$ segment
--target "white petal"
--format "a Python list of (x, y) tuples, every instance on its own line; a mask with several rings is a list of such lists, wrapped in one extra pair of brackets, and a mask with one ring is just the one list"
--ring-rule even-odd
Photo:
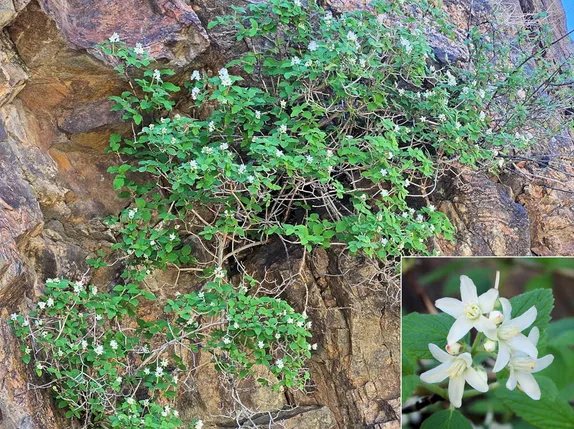
[(536, 346), (539, 340), (539, 335), (540, 333), (538, 328), (537, 327), (533, 327), (530, 332), (528, 336), (528, 339)]
[(469, 385), (475, 389), (480, 392), (488, 392), (488, 385), (486, 381), (482, 378), (474, 368), (468, 368), (464, 374), (465, 378)]
[(499, 341), (498, 344), (499, 348), (496, 362), (492, 372), (496, 372), (494, 373), (501, 371), (508, 363), (510, 359), (510, 349), (508, 345), (503, 341)]
[(536, 347), (527, 337), (522, 334), (520, 334), (515, 337), (511, 338), (508, 343), (511, 347), (515, 349), (523, 352), (529, 355), (531, 358), (536, 359), (538, 355), (538, 351)]
[(435, 301), (435, 306), (442, 311), (456, 318), (460, 317), (464, 312), (464, 305), (461, 301), (454, 298), (442, 298)]
[(434, 358), (441, 362), (451, 362), (454, 358), (454, 357), (450, 355), (440, 348), (434, 344), (430, 343), (432, 344), (429, 344), (429, 349)]
[(494, 305), (498, 296), (498, 290), (494, 289), (490, 289), (478, 298), (479, 307), (480, 306), (483, 313), (489, 313), (494, 309)]
[(534, 370), (531, 372), (534, 373), (541, 371), (546, 368), (552, 363), (554, 359), (553, 355), (550, 354), (536, 360)]
[(449, 333), (447, 337), (447, 343), (452, 344), (456, 342), (467, 334), (473, 326), (472, 322), (465, 317), (461, 315), (454, 323), (450, 329)]
[(537, 309), (533, 306), (520, 316), (514, 319), (512, 319), (511, 323), (519, 328), (520, 332), (527, 328), (536, 320), (537, 314)]
[(516, 371), (516, 377), (521, 389), (531, 398), (535, 400), (539, 400), (541, 395), (540, 389), (534, 377), (529, 373), (522, 371)]
[(474, 320), (473, 326), (480, 332), (483, 332), (489, 339), (493, 340), (497, 340), (497, 328), (495, 323), (484, 316), (482, 314), (478, 319)]
[(510, 374), (506, 384), (507, 389), (512, 390), (514, 390), (516, 387), (517, 382), (516, 375), (516, 370), (515, 372), (511, 366), (510, 368)]
[(449, 382), (448, 391), (449, 395), (449, 399), (452, 405), (457, 408), (461, 407), (462, 402), (462, 398), (464, 391), (465, 380), (464, 376), (458, 376), (460, 377), (451, 378)]
[(463, 303), (468, 304), (478, 303), (478, 299), (476, 287), (471, 279), (464, 275), (460, 277), (461, 285), (460, 289), (461, 291), (461, 298)]
[(503, 314), (505, 322), (506, 321), (511, 319), (511, 311), (512, 309), (510, 301), (506, 298), (500, 296), (499, 300), (502, 306)]
[(462, 359), (466, 362), (467, 366), (468, 367), (472, 366), (472, 356), (470, 353), (466, 352), (461, 354), (460, 355), (456, 357)]
[(437, 383), (442, 381), (449, 376), (448, 375), (447, 371), (450, 367), (450, 363), (446, 362), (430, 370), (425, 372), (420, 375), (420, 379), (424, 382), (429, 383)]

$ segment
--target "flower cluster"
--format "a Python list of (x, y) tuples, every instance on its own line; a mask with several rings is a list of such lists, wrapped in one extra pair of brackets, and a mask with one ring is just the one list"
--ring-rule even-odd
[[(494, 351), (498, 350), (492, 372), (496, 374), (508, 366), (509, 374), (506, 386), (510, 391), (518, 387), (534, 400), (539, 400), (541, 396), (540, 388), (532, 374), (541, 371), (550, 365), (554, 358), (551, 354), (538, 359), (537, 345), (540, 333), (538, 327), (533, 327), (527, 337), (521, 332), (528, 328), (536, 321), (537, 310), (534, 305), (517, 317), (512, 317), (512, 307), (509, 300), (499, 296), (497, 285), (478, 297), (476, 287), (470, 278), (463, 275), (460, 279), (461, 300), (453, 298), (440, 298), (435, 303), (436, 307), (456, 319), (448, 333), (446, 351), (431, 343), (429, 349), (434, 358), (442, 364), (425, 372), (420, 377), (424, 383), (437, 383), (449, 378), (448, 396), (451, 403), (456, 407), (461, 407), (465, 383), (482, 393), (489, 390), (487, 372), (482, 365), (473, 363), (473, 356), (480, 347), (494, 357)], [(478, 332), (472, 348), (462, 340), (473, 328)], [(502, 312), (494, 309), (497, 299), (502, 307)]]

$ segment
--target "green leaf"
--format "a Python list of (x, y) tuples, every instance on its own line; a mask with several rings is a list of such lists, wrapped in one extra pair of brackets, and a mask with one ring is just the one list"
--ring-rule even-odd
[(142, 115), (138, 114), (134, 114), (133, 116), (133, 120), (136, 125), (140, 125), (143, 119)]
[(401, 399), (403, 404), (409, 398), (410, 398), (420, 383), (420, 378), (416, 375), (409, 375), (402, 378), (402, 395)]
[(510, 302), (512, 306), (512, 318), (515, 318), (526, 312), (530, 307), (535, 306), (537, 310), (537, 317), (532, 327), (536, 326), (541, 330), (545, 329), (548, 325), (550, 321), (550, 314), (554, 305), (554, 298), (551, 289), (538, 289), (518, 295), (510, 299)]
[(543, 429), (568, 429), (574, 427), (574, 411), (567, 402), (560, 398), (556, 397), (557, 389), (552, 381), (544, 377), (535, 377), (541, 388), (542, 394), (541, 399), (536, 401), (531, 399), (523, 392), (517, 389), (510, 391), (504, 388), (496, 391), (496, 396), (503, 401), (503, 403), (519, 417), (531, 424)]
[(443, 410), (433, 414), (423, 422), (421, 429), (472, 429), (472, 425), (469, 420), (464, 417), (460, 412), (454, 409), (450, 409), (448, 410)]
[(433, 343), (443, 349), (446, 347), (446, 339), (449, 331), (455, 319), (447, 314), (442, 314), (431, 315), (427, 314), (411, 313), (403, 318), (403, 329), (402, 333), (403, 339), (403, 351), (412, 357), (417, 359), (432, 358), (431, 354), (428, 347), (429, 343)]

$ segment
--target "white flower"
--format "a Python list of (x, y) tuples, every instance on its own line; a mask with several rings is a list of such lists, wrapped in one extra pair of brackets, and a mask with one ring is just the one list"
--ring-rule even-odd
[(160, 377), (163, 375), (164, 371), (162, 367), (161, 366), (157, 366), (155, 372), (155, 376), (159, 378)]
[(350, 31), (349, 31), (346, 36), (347, 40), (353, 42), (357, 41), (357, 36), (354, 32)]
[(193, 100), (197, 100), (198, 97), (201, 91), (199, 88), (195, 87), (194, 87), (191, 92), (191, 95)]
[(428, 206), (428, 208), (430, 212), (434, 212), (436, 209), (436, 207), (435, 206), (431, 204), (431, 205)]
[(213, 121), (210, 121), (208, 124), (208, 130), (209, 132), (213, 132), (215, 130), (215, 126)]
[(256, 119), (260, 119), (261, 117), (261, 112), (257, 110), (255, 112), (255, 117)]
[(258, 344), (258, 348), (261, 349), (265, 346), (264, 345), (263, 341), (259, 341)]
[(407, 187), (409, 187), (411, 183), (409, 179), (406, 179), (404, 182), (404, 186)]
[(95, 320), (96, 319), (98, 321), (102, 320), (102, 315), (100, 314), (96, 314)]
[(147, 367), (143, 369), (145, 370), (143, 371), (145, 375), (149, 375), (150, 373), (150, 369)]
[(317, 42), (315, 41), (311, 41), (308, 45), (308, 47), (309, 51), (313, 51), (317, 50), (318, 46)]
[(82, 349), (86, 349), (88, 346), (88, 342), (86, 340), (82, 340), (81, 343), (81, 345)]
[(519, 89), (516, 94), (517, 94), (518, 97), (522, 99), (526, 98), (526, 94), (525, 90), (521, 89)]
[(38, 306), (42, 311), (45, 308), (46, 304), (45, 302), (41, 301), (39, 303), (38, 301)]
[(125, 401), (130, 405), (133, 405), (135, 402), (134, 398), (130, 397)]
[(227, 87), (232, 85), (232, 82), (228, 73), (228, 70), (225, 68), (223, 68), (219, 70), (219, 76), (222, 85)]
[(438, 118), (441, 121), (445, 121), (446, 119), (446, 115), (444, 114), (440, 114), (439, 113)]
[(421, 116), (420, 119), (421, 122), (424, 123), (428, 120), (427, 119), (425, 116)]
[(381, 238), (381, 240), (380, 241), (383, 246), (386, 246), (388, 243), (388, 239), (386, 238)]
[(424, 218), (422, 214), (418, 214), (417, 216), (417, 220), (418, 222), (422, 222)]
[(229, 344), (231, 343), (231, 339), (229, 337), (225, 336), (223, 339), (223, 341), (225, 344)]
[(13, 313), (13, 315), (12, 313), (10, 317), (13, 321), (17, 320), (18, 316), (18, 314), (17, 313)]
[(313, 162), (314, 158), (310, 155), (306, 155), (306, 159), (308, 163), (309, 163)]
[(387, 170), (383, 168), (380, 170), (380, 174), (383, 176), (386, 176), (388, 172), (387, 171)]
[(222, 150), (227, 150), (229, 148), (228, 144), (224, 142), (225, 143), (221, 143), (219, 147), (221, 151)]
[(392, 159), (394, 155), (392, 152), (388, 152), (387, 154), (387, 158), (390, 159)]
[(421, 374), (420, 378), (423, 382), (430, 383), (438, 383), (449, 377), (449, 383), (448, 387), (449, 399), (452, 405), (457, 408), (461, 406), (465, 383), (467, 383), (479, 392), (488, 392), (488, 385), (486, 381), (472, 366), (472, 358), (470, 353), (463, 353), (457, 356), (452, 356), (447, 353), (434, 344), (429, 344), (429, 349), (432, 354), (441, 364), (434, 368)]
[(443, 298), (439, 299), (435, 302), (435, 306), (441, 310), (457, 319), (452, 326), (447, 337), (447, 344), (453, 344), (459, 340), (474, 327), (478, 332), (484, 332), (487, 337), (493, 340), (496, 340), (496, 325), (484, 316), (485, 313), (489, 313), (493, 310), (495, 302), (498, 297), (498, 290), (492, 288), (478, 298), (476, 287), (469, 277), (464, 275), (460, 277), (461, 283), (461, 297), (462, 301), (454, 298)]
[(233, 326), (234, 329), (239, 329), (239, 325), (236, 321)]
[(297, 321), (296, 325), (299, 327), (303, 327), (304, 323), (304, 322), (300, 320), (301, 321)]
[(192, 170), (196, 170), (198, 168), (198, 164), (197, 161), (193, 160), (192, 159), (189, 163), (189, 165)]
[(247, 168), (244, 164), (241, 164), (238, 169), (238, 173), (241, 174), (245, 173), (245, 172)]
[(510, 360), (511, 352), (518, 351), (526, 354), (533, 359), (537, 359), (538, 351), (536, 348), (521, 331), (529, 327), (535, 320), (537, 316), (537, 310), (535, 306), (531, 307), (519, 317), (512, 319), (511, 314), (512, 308), (509, 300), (501, 297), (500, 300), (503, 310), (503, 322), (498, 326), (495, 339), (498, 341), (498, 353), (493, 372), (498, 372), (504, 368)]
[(479, 115), (479, 119), (482, 121), (484, 121), (486, 117), (486, 115), (482, 110)]
[(115, 340), (111, 340), (110, 342), (110, 346), (113, 350), (117, 350), (118, 346), (117, 342)]
[(204, 425), (202, 420), (198, 420), (195, 424), (195, 429), (202, 429)]
[(484, 89), (480, 89), (479, 88), (478, 93), (480, 97), (480, 98), (484, 99), (486, 95), (486, 93)]
[(301, 59), (298, 57), (293, 57), (291, 60), (291, 64), (292, 66), (299, 65), (301, 63)]
[(173, 233), (172, 232), (169, 236), (169, 240), (172, 241), (176, 239), (176, 235)]
[(153, 72), (153, 79), (158, 80), (156, 81), (161, 81), (161, 72), (157, 69), (156, 68)]
[(190, 79), (192, 80), (199, 81), (201, 80), (201, 76), (199, 71), (198, 70), (194, 70), (191, 75)]
[(404, 47), (406, 52), (409, 53), (412, 51), (412, 46), (410, 42), (411, 41), (409, 41), (403, 37), (401, 37), (400, 40), (400, 44)]
[(311, 345), (312, 350), (317, 350), (317, 343), (315, 343)]
[[(539, 400), (541, 395), (540, 389), (535, 379), (531, 374), (541, 371), (550, 365), (554, 361), (554, 356), (550, 354), (538, 359), (532, 359), (524, 353), (518, 352), (511, 357), (509, 364), (510, 375), (505, 387), (512, 391), (517, 385), (531, 398), (535, 400)], [(533, 344), (533, 347), (537, 345), (539, 338), (539, 331), (537, 327), (533, 327), (527, 339)]]
[(46, 304), (48, 307), (52, 307), (54, 305), (54, 301), (53, 298), (50, 297), (46, 302)]
[(288, 318), (287, 321), (288, 324), (293, 324), (294, 321), (293, 318)]
[(381, 191), (381, 195), (384, 197), (388, 197), (389, 195), (389, 191), (385, 189), (384, 189)]
[(204, 297), (204, 292), (199, 292), (198, 295), (199, 298), (203, 299)]
[(455, 128), (458, 129), (460, 129), (462, 125), (461, 123), (457, 121), (455, 124)]
[(117, 32), (114, 32), (110, 38), (109, 39), (110, 42), (115, 43), (120, 42), (120, 38)]
[(294, 2), (293, 2), (295, 6), (301, 7), (301, 0), (294, 0)]
[(144, 50), (143, 45), (140, 43), (136, 43), (134, 50), (134, 52), (138, 55), (143, 55), (145, 51)]
[(456, 78), (449, 72), (451, 71), (447, 71), (445, 74), (445, 77), (446, 75), (448, 82), (446, 83), (450, 86), (456, 86), (457, 82), (456, 83)]
[(283, 363), (282, 359), (278, 359), (276, 362), (276, 366), (280, 369), (282, 369), (284, 367), (284, 363)]
[(280, 132), (282, 133), (286, 133), (287, 131), (287, 125), (284, 124), (280, 126)]
[(94, 352), (98, 355), (102, 355), (104, 351), (103, 346), (104, 345), (97, 345), (99, 346), (95, 347)]
[(160, 363), (161, 366), (163, 367), (167, 367), (169, 363), (168, 359), (164, 358), (163, 358)]

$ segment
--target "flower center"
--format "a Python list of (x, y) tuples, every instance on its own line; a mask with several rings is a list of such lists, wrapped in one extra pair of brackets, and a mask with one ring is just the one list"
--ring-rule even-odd
[(519, 328), (515, 325), (503, 325), (499, 327), (498, 332), (498, 338), (507, 341), (517, 336), (520, 332)]
[(453, 362), (448, 370), (446, 371), (449, 376), (449, 378), (454, 378), (458, 377), (464, 373), (464, 372), (467, 368), (467, 363), (464, 359), (460, 358), (456, 358)]
[(478, 318), (481, 314), (481, 309), (479, 305), (475, 303), (471, 304), (469, 304), (465, 306), (464, 313), (467, 318), (473, 320)]
[(517, 357), (519, 358), (514, 358), (512, 361), (512, 365), (515, 370), (517, 370), (526, 372), (530, 372), (534, 370), (535, 365), (535, 361), (527, 357)]

